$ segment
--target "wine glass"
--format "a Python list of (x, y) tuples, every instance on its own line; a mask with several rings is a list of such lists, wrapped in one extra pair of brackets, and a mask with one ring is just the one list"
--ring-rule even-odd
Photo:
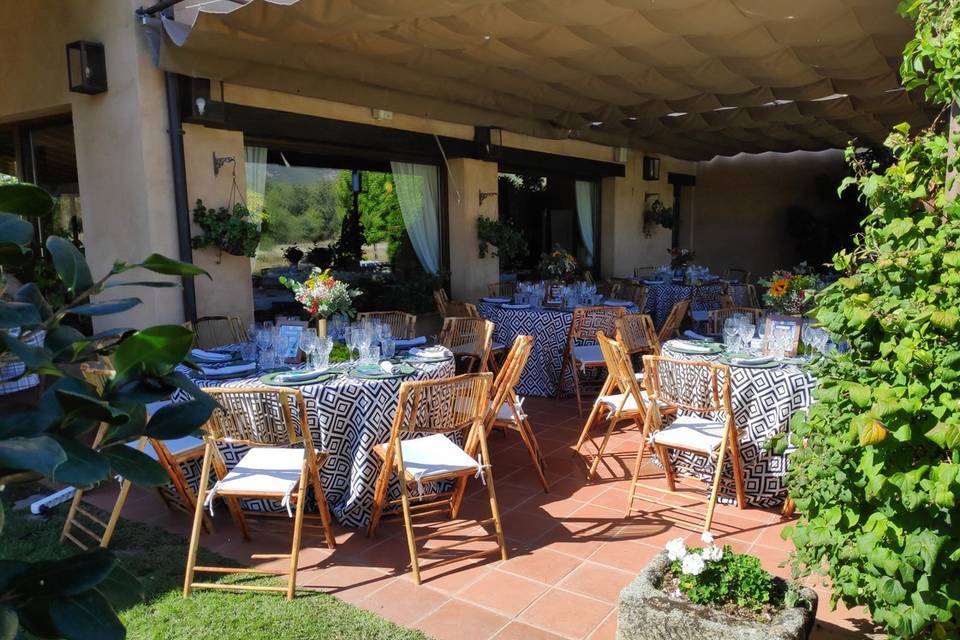
[(393, 358), (395, 354), (395, 340), (391, 337), (381, 337), (380, 345), (382, 358), (389, 360)]
[(742, 342), (744, 350), (749, 350), (753, 338), (756, 330), (755, 325), (746, 321), (738, 327), (741, 342)]
[(300, 333), (298, 346), (300, 351), (307, 355), (308, 359), (310, 354), (314, 348), (314, 344), (318, 339), (316, 331), (311, 328), (304, 328), (304, 330)]
[(731, 317), (726, 319), (725, 320), (723, 326), (724, 343), (729, 351), (737, 351), (738, 349), (740, 325), (736, 317)]
[(348, 347), (350, 360), (353, 361), (353, 352), (357, 347), (357, 341), (360, 329), (357, 325), (347, 325), (344, 329), (344, 335), (346, 346)]

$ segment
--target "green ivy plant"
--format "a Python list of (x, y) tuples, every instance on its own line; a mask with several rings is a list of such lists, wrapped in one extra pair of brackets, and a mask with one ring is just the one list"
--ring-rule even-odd
[[(492, 257), (499, 257), (503, 263), (504, 268), (508, 270), (516, 268), (520, 260), (528, 255), (529, 249), (527, 241), (523, 233), (511, 224), (483, 216), (479, 216), (477, 220), (478, 246), (479, 258), (485, 258), (489, 252)], [(491, 248), (491, 244), (495, 248), (495, 252)]]
[[(825, 573), (833, 585), (833, 600), (866, 607), (875, 622), (893, 638), (960, 638), (960, 304), (960, 205), (949, 192), (957, 168), (942, 116), (930, 128), (913, 134), (907, 124), (896, 126), (886, 142), (894, 160), (885, 168), (864, 162), (851, 148), (846, 155), (855, 172), (842, 187), (856, 187), (869, 210), (852, 250), (839, 252), (832, 261), (842, 277), (817, 295), (816, 319), (850, 349), (821, 360), (813, 369), (819, 383), (811, 409), (793, 419), (792, 438), (797, 451), (792, 455), (788, 481), (801, 516), (798, 524), (783, 531), (796, 547), (792, 560), (796, 573)], [(900, 11), (916, 21), (916, 36), (906, 47), (901, 73), (906, 87), (924, 87), (928, 98), (946, 108), (956, 100), (960, 71), (960, 4), (955, 0), (922, 0), (901, 4)]]
[(203, 231), (202, 235), (193, 237), (192, 244), (194, 248), (205, 248), (212, 247), (236, 256), (255, 257), (261, 236), (261, 231), (248, 210), (243, 204), (237, 203), (230, 209), (223, 207), (215, 209), (205, 207), (199, 198), (193, 211), (193, 219)]
[[(145, 436), (161, 439), (181, 438), (201, 427), (217, 404), (176, 369), (191, 349), (193, 333), (179, 325), (156, 326), (140, 330), (118, 329), (87, 337), (63, 322), (68, 316), (102, 316), (123, 312), (141, 304), (137, 297), (96, 298), (124, 287), (177, 287), (176, 281), (116, 279), (137, 269), (169, 276), (207, 275), (202, 269), (155, 254), (136, 264), (117, 262), (103, 277), (95, 278), (81, 252), (67, 239), (51, 235), (45, 244), (67, 296), (63, 304), (51, 305), (34, 282), (25, 283), (9, 298), (0, 299), (0, 357), (20, 359), (26, 366), (26, 375), (40, 374), (48, 381), (38, 401), (0, 414), (0, 490), (8, 484), (45, 478), (79, 487), (89, 487), (118, 475), (138, 483), (158, 485), (168, 481), (165, 471), (155, 460), (125, 444)], [(134, 576), (126, 570), (110, 550), (97, 549), (60, 560), (32, 563), (10, 559), (0, 560), (0, 640), (21, 637), (21, 630), (40, 638), (121, 640), (126, 632), (113, 610), (144, 593)], [(25, 184), (0, 184), (0, 266), (7, 267), (29, 251), (34, 228), (25, 218), (48, 215), (55, 201), (39, 187)], [(116, 374), (101, 391), (83, 379), (79, 364), (111, 358)], [(148, 422), (145, 404), (166, 399), (179, 388), (195, 399), (162, 407)], [(99, 424), (109, 425), (97, 450), (88, 445)], [(41, 347), (28, 344), (41, 333), (45, 336)], [(0, 509), (0, 549), (2, 545), (3, 513)]]

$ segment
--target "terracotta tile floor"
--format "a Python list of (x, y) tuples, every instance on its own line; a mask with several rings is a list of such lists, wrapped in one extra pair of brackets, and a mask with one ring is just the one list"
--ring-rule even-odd
[[(616, 632), (616, 604), (619, 591), (669, 539), (684, 535), (692, 544), (699, 539), (699, 517), (674, 509), (684, 505), (702, 506), (702, 488), (682, 490), (656, 504), (640, 502), (633, 517), (623, 518), (629, 475), (640, 435), (631, 428), (615, 434), (596, 480), (586, 482), (583, 463), (571, 453), (582, 423), (573, 402), (531, 398), (525, 403), (543, 450), (552, 492), (544, 494), (529, 464), (529, 459), (517, 434), (492, 434), (490, 441), (497, 493), (509, 547), (509, 560), (503, 561), (496, 555), (423, 570), (423, 585), (415, 586), (407, 568), (407, 550), (402, 528), (397, 521), (385, 522), (373, 540), (354, 530), (337, 529), (338, 548), (333, 553), (324, 548), (318, 531), (306, 529), (298, 579), (301, 587), (320, 589), (402, 625), (418, 628), (436, 640), (507, 639), (614, 639)], [(791, 545), (778, 537), (784, 522), (777, 512), (719, 506), (714, 531), (720, 542), (759, 557), (768, 570), (786, 576), (787, 570), (779, 566)], [(224, 509), (217, 511), (215, 534), (200, 538), (205, 546), (243, 562), (253, 553), (282, 552), (289, 544), (289, 524), (285, 521), (253, 522), (254, 541), (242, 544)], [(870, 626), (863, 611), (829, 610), (829, 590), (817, 584), (821, 600), (816, 638), (862, 638)], [(152, 493), (140, 490), (133, 492), (123, 514), (128, 518), (150, 522), (187, 536), (188, 517), (167, 511)], [(486, 490), (478, 480), (470, 484), (462, 516), (487, 518)], [(642, 476), (652, 485), (660, 482), (656, 468), (649, 464)], [(489, 543), (481, 542), (464, 549), (480, 549)], [(282, 562), (266, 566), (282, 570)]]

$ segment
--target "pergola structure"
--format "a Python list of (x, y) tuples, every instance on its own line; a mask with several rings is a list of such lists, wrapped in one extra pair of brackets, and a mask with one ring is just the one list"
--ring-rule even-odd
[(892, 125), (904, 121), (925, 127), (934, 117), (922, 97), (901, 87), (897, 71), (903, 46), (912, 33), (912, 24), (896, 15), (896, 0), (481, 0), (216, 0), (200, 4), (178, 3), (173, 17), (162, 16), (159, 65), (169, 71), (478, 126), (492, 126), (545, 138), (574, 139), (652, 150), (683, 159), (700, 160), (743, 152), (814, 150), (844, 147), (853, 139), (869, 144), (881, 143)]

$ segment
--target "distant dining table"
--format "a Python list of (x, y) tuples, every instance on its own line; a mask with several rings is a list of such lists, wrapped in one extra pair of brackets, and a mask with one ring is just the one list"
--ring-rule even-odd
[(647, 287), (647, 298), (645, 312), (650, 315), (655, 325), (658, 329), (662, 327), (674, 305), (682, 300), (687, 299), (691, 300), (690, 312), (694, 320), (699, 321), (706, 320), (707, 311), (720, 308), (721, 296), (727, 283), (723, 281), (710, 282), (698, 285), (690, 285), (679, 282), (673, 283), (639, 279), (638, 283)]
[[(745, 486), (748, 502), (754, 506), (769, 507), (781, 504), (787, 496), (786, 476), (790, 450), (779, 453), (769, 450), (767, 446), (775, 436), (782, 433), (789, 443), (790, 421), (794, 414), (810, 406), (817, 381), (798, 364), (773, 362), (754, 367), (729, 365), (731, 374), (730, 389), (735, 422), (740, 434), (739, 444), (743, 465)], [(705, 480), (712, 478), (716, 465), (703, 457), (676, 453), (675, 463), (681, 468)], [(722, 354), (694, 354), (684, 351), (675, 341), (669, 341), (662, 346), (662, 355), (679, 359), (716, 362), (722, 361)], [(728, 500), (734, 495), (731, 477), (725, 473), (720, 495)]]
[[(316, 447), (328, 452), (330, 456), (320, 471), (322, 486), (332, 514), (341, 525), (348, 527), (366, 527), (372, 512), (374, 487), (379, 471), (379, 462), (373, 452), (373, 446), (388, 440), (397, 405), (401, 383), (408, 380), (439, 379), (454, 376), (455, 364), (452, 358), (437, 362), (419, 362), (413, 365), (413, 373), (407, 376), (381, 379), (361, 379), (348, 374), (349, 365), (335, 365), (331, 368), (338, 376), (321, 382), (295, 385), (304, 397), (308, 424)], [(209, 379), (182, 368), (199, 387), (238, 388), (271, 386), (261, 381), (261, 372), (223, 380)], [(243, 500), (244, 509), (255, 511), (280, 511), (280, 505), (266, 500)], [(221, 449), (229, 467), (237, 463), (246, 450), (242, 445)], [(198, 464), (193, 473), (188, 473), (188, 480), (195, 490), (199, 480), (200, 470)], [(399, 484), (394, 480), (390, 496), (399, 498)], [(173, 400), (188, 399), (182, 391)]]
[[(560, 384), (559, 375), (563, 353), (567, 341), (573, 315), (572, 309), (516, 305), (490, 298), (483, 298), (476, 306), (481, 316), (493, 322), (495, 326), (494, 341), (509, 347), (517, 335), (533, 335), (534, 341), (528, 362), (515, 389), (520, 396), (554, 397)], [(606, 300), (600, 305), (621, 306), (625, 313), (638, 313), (636, 305), (628, 301), (616, 300)], [(573, 375), (569, 367), (562, 382), (563, 394), (573, 393)]]

